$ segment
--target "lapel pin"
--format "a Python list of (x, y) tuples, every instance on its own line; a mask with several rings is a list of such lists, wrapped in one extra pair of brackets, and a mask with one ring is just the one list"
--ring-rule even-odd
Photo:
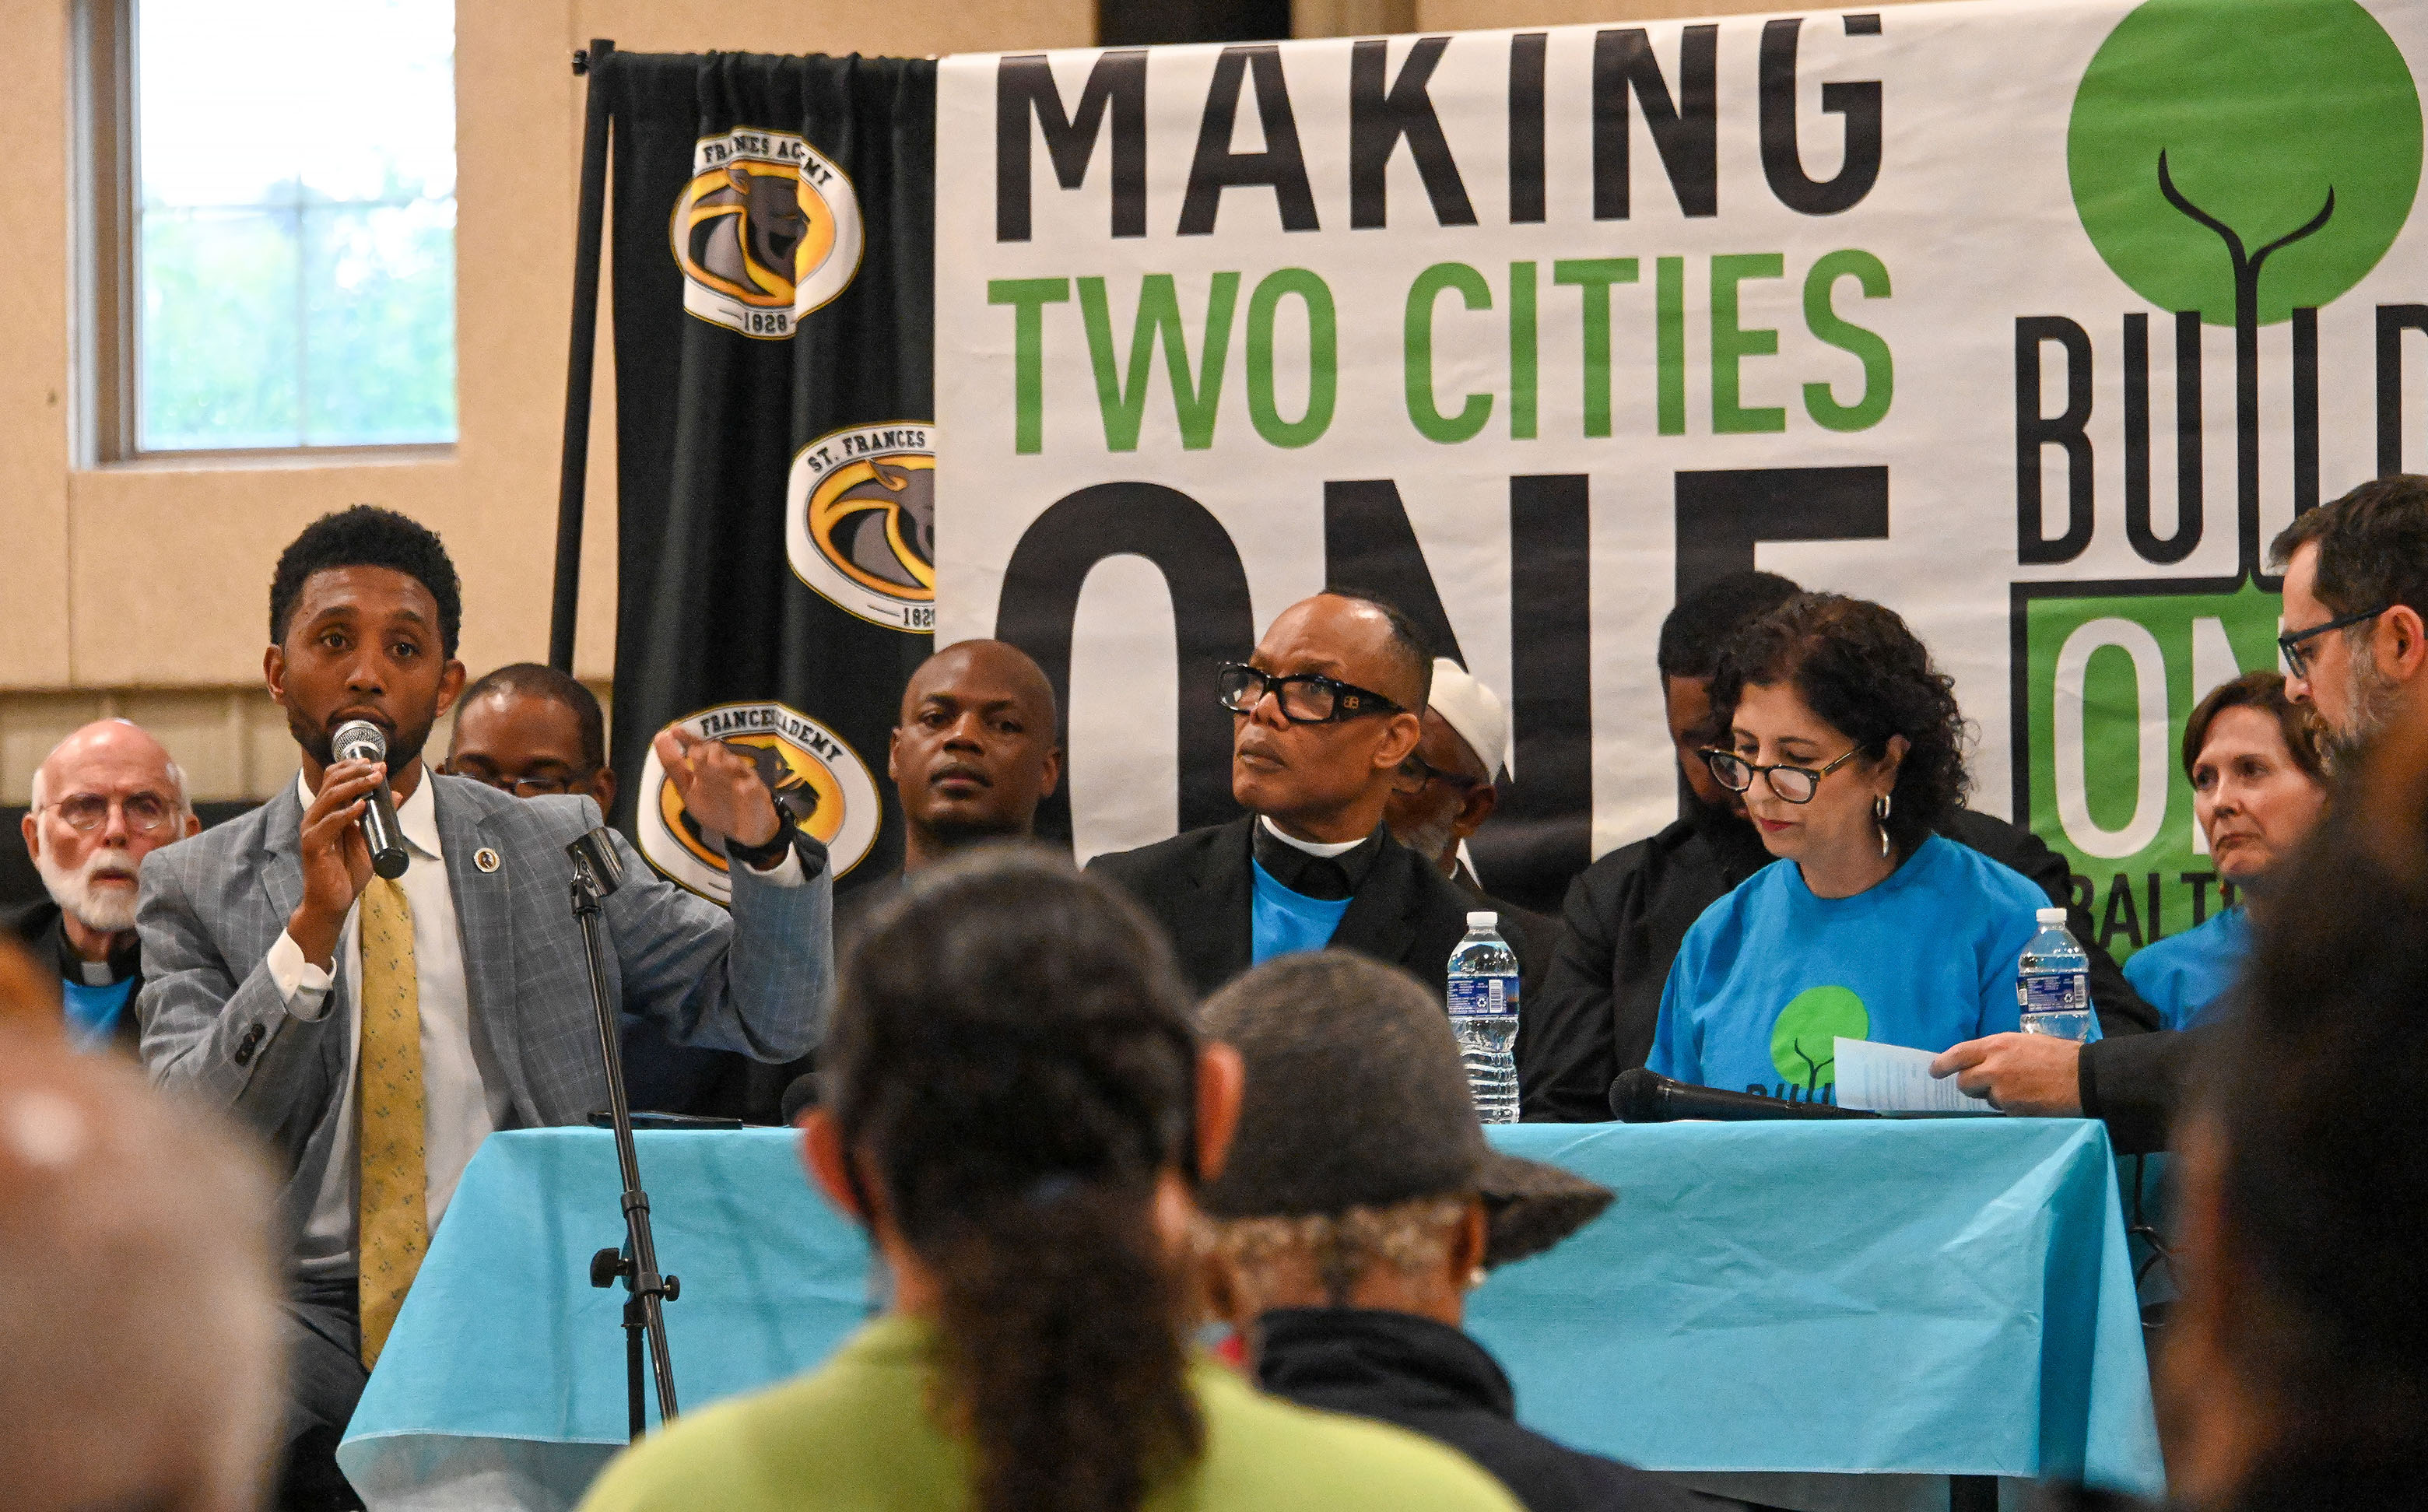
[(476, 851), (473, 858), (476, 868), (485, 874), (498, 872), (501, 863), (500, 856), (495, 848), (484, 847)]

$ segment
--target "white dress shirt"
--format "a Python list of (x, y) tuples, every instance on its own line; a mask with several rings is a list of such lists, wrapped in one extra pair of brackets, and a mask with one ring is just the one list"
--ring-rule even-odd
[[(456, 912), (435, 821), (433, 781), (427, 770), (397, 813), (410, 863), (399, 882), (411, 910), (421, 1041), (428, 1221), (435, 1232), (467, 1164), (488, 1132), (514, 1125), (511, 1097), (491, 1054), (485, 1033), (475, 1033)], [(357, 1274), (358, 1130), (354, 1109), (360, 1004), (360, 901), (349, 911), (337, 950), (346, 987), (342, 1008), (348, 1043), (336, 1139), (298, 1251), (299, 1270), (314, 1278), (338, 1278)], [(333, 975), (307, 961), (291, 936), (282, 933), (266, 959), (291, 1015), (317, 1022), (329, 1012)], [(308, 811), (314, 795), (299, 772), (299, 796)]]

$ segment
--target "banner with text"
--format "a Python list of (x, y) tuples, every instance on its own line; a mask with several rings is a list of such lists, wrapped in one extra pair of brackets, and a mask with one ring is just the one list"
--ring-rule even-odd
[(2185, 715), (2208, 685), (2272, 662), (2277, 606), (2265, 544), (2298, 510), (2385, 470), (2428, 467), (2428, 234), (2409, 224), (2422, 157), (2414, 60), (2428, 56), (2428, 5), (2413, 0), (1975, 0), (1711, 22), (950, 58), (940, 66), (937, 251), (939, 633), (1005, 635), (1039, 655), (1068, 697), (1070, 829), (1080, 854), (1142, 843), (1227, 811), (1228, 726), (1211, 682), (1278, 610), (1332, 579), (1393, 596), (1514, 709), (1513, 789), (1477, 847), (1488, 887), (1538, 899), (1589, 857), (1672, 817), (1676, 784), (1652, 660), (1657, 624), (1682, 590), (1751, 565), (1895, 607), (1934, 649), (1978, 730), (1974, 803), (2025, 819), (2070, 858), (2118, 955), (2219, 907), (2174, 752)]

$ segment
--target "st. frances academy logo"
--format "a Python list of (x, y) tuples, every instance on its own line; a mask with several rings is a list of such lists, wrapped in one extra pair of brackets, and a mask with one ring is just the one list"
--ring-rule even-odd
[[(832, 874), (839, 879), (866, 856), (876, 838), (882, 810), (872, 772), (859, 755), (825, 726), (779, 702), (754, 702), (715, 706), (679, 720), (678, 726), (700, 737), (717, 740), (753, 760), (779, 807), (800, 830), (828, 845)], [(639, 850), (655, 867), (681, 885), (722, 902), (730, 900), (724, 835), (708, 829), (688, 814), (652, 748), (644, 767), (637, 816)]]
[(806, 584), (843, 609), (871, 623), (909, 632), (931, 633), (934, 626), (934, 477), (933, 427), (924, 422), (895, 422), (837, 431), (807, 445), (796, 457), (789, 475), (786, 510), (788, 556), (793, 569)]
[(694, 176), (677, 200), (671, 224), (672, 254), (684, 275), (686, 311), (750, 337), (766, 339), (789, 338), (802, 318), (835, 298), (848, 286), (861, 258), (863, 231), (855, 190), (841, 170), (798, 136), (750, 128), (738, 129), (697, 142)]

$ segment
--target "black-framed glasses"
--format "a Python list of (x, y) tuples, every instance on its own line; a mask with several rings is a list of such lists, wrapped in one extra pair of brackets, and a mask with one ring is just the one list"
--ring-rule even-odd
[(75, 794), (45, 805), (76, 831), (90, 833), (105, 826), (113, 802), (123, 814), (129, 830), (149, 834), (172, 821), (177, 807), (161, 796), (148, 791), (133, 794), (120, 800), (94, 794)]
[(1269, 691), (1277, 698), (1283, 716), (1291, 723), (1304, 724), (1340, 721), (1370, 715), (1401, 713), (1403, 707), (1386, 697), (1321, 674), (1271, 675), (1252, 666), (1235, 664), (1222, 666), (1218, 674), (1218, 691), (1222, 704), (1232, 713), (1246, 715), (1253, 711)]
[(1423, 785), (1437, 781), (1463, 795), (1486, 783), (1488, 780), (1449, 771), (1435, 766), (1413, 753), (1401, 764), (1401, 775), (1417, 780), (1419, 791)]
[(2290, 676), (2307, 679), (2309, 673), (2309, 653), (2306, 643), (2330, 632), (2346, 629), (2370, 621), (2388, 612), (2393, 605), (2389, 603), (2362, 613), (2342, 616), (2302, 631), (2279, 634), (2277, 642)]
[(1814, 797), (1821, 780), (1857, 755), (1862, 748), (1853, 748), (1819, 769), (1787, 764), (1758, 765), (1734, 753), (1717, 748), (1701, 751), (1715, 780), (1726, 789), (1742, 794), (1748, 791), (1757, 774), (1766, 777), (1772, 792), (1781, 800), (1794, 804), (1808, 804)]

